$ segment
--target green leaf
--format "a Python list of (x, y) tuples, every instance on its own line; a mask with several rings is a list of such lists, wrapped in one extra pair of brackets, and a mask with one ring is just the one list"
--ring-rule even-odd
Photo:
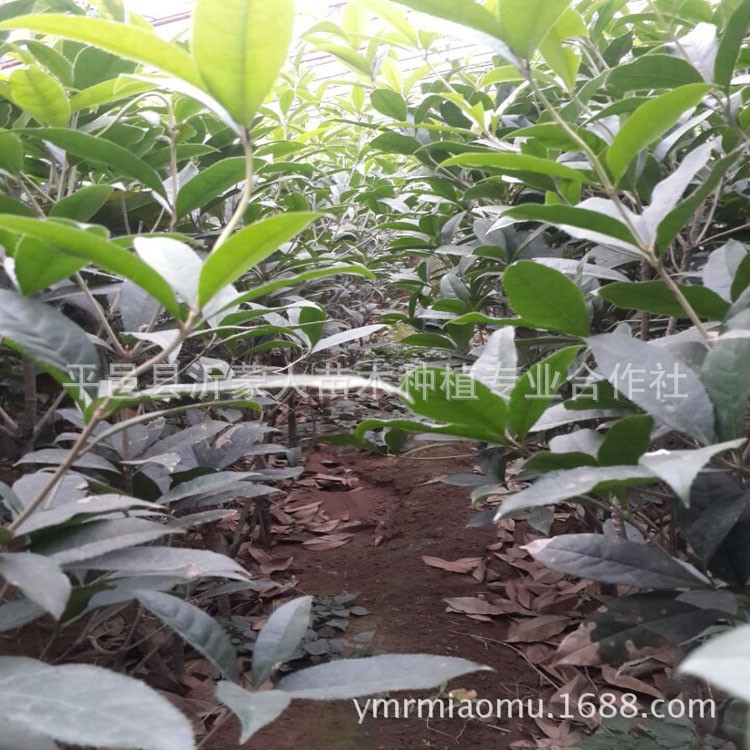
[[(587, 340), (598, 363), (598, 370), (621, 394), (635, 403), (660, 422), (707, 446), (714, 441), (714, 410), (706, 390), (697, 373), (684, 362), (671, 354), (667, 348), (636, 340), (622, 334), (615, 333), (596, 336)], [(660, 378), (661, 389), (651, 385)]]
[(500, 30), (499, 38), (504, 42), (520, 57), (530, 59), (541, 43), (554, 27), (570, 5), (572, 0), (499, 0), (498, 7)]
[(35, 119), (42, 123), (62, 127), (68, 126), (71, 114), (70, 104), (64, 89), (59, 82), (40, 68), (29, 67), (17, 70), (12, 73), (9, 79), (10, 95), (15, 104), (31, 113)]
[[(648, 469), (636, 466), (623, 466), (589, 467), (585, 466), (569, 470), (557, 471), (546, 474), (529, 487), (505, 498), (496, 515), (496, 521), (520, 511), (539, 506), (551, 505), (594, 492), (604, 492), (614, 488), (652, 483), (658, 480)], [(492, 490), (487, 490), (485, 496), (492, 494)]]
[(621, 91), (672, 89), (685, 85), (695, 83), (701, 83), (703, 79), (698, 71), (688, 62), (680, 57), (664, 54), (647, 54), (639, 57), (633, 62), (616, 67), (609, 73), (608, 84)]
[(642, 456), (639, 463), (668, 484), (687, 506), (690, 501), (690, 491), (695, 478), (702, 469), (715, 455), (731, 450), (740, 448), (747, 440), (741, 439), (693, 450), (662, 450)]
[(138, 590), (133, 593), (141, 605), (161, 620), (214, 665), (226, 678), (236, 682), (239, 677), (237, 653), (228, 635), (217, 621), (198, 607), (175, 596), (154, 590)]
[(203, 262), (199, 255), (188, 245), (168, 237), (136, 237), (133, 242), (137, 255), (168, 282), (181, 301), (189, 307), (193, 307), (197, 300), (199, 279), (203, 266)]
[(730, 440), (741, 437), (745, 432), (745, 423), (747, 415), (747, 404), (750, 397), (750, 379), (747, 375), (750, 370), (750, 339), (744, 337), (735, 339), (729, 338), (718, 340), (709, 351), (701, 368), (701, 378), (713, 403), (716, 414), (716, 432), (720, 440)]
[(372, 106), (379, 112), (398, 121), (405, 121), (408, 114), (408, 109), (407, 104), (403, 97), (397, 92), (389, 89), (377, 89), (372, 92), (371, 97)]
[[(658, 315), (663, 315), (683, 319), (689, 317), (663, 281), (656, 280), (645, 282), (616, 282), (608, 285), (599, 290), (599, 296), (620, 308), (642, 310)], [(692, 307), (701, 318), (712, 320), (722, 320), (729, 310), (729, 303), (709, 288), (697, 285), (678, 285)]]
[(460, 658), (425, 655), (390, 654), (356, 659), (341, 659), (296, 671), (279, 682), (278, 688), (290, 694), (293, 699), (316, 700), (343, 700), (376, 694), (402, 690), (429, 690), (460, 676), (481, 671), (491, 671), (490, 668)]
[(413, 137), (390, 131), (382, 134), (373, 139), (370, 143), (371, 148), (382, 151), (385, 153), (396, 153), (406, 155), (412, 155), (421, 148), (421, 144)]
[(714, 66), (714, 76), (716, 83), (725, 88), (730, 87), (734, 72), (750, 23), (750, 0), (742, 0), (730, 18), (726, 26), (720, 34), (720, 42)]
[(507, 211), (502, 215), (520, 221), (536, 221), (556, 225), (564, 229), (568, 227), (580, 229), (600, 236), (598, 240), (606, 243), (607, 238), (614, 238), (636, 250), (637, 241), (625, 224), (605, 214), (587, 209), (561, 205), (549, 205), (527, 204)]
[(559, 350), (531, 367), (523, 376), (513, 390), (510, 398), (509, 409), (510, 425), (520, 439), (524, 439), (528, 433), (544, 412), (559, 390), (566, 382), (569, 369), (581, 347), (574, 346)]
[(69, 382), (68, 368), (75, 365), (90, 366), (97, 371), (99, 363), (97, 352), (85, 331), (53, 308), (37, 300), (22, 297), (11, 291), (0, 289), (0, 336), (6, 344), (35, 360), (61, 383)]
[(679, 672), (695, 676), (744, 701), (750, 701), (750, 684), (746, 678), (750, 667), (750, 625), (742, 625), (713, 638), (690, 654), (680, 665)]
[(607, 466), (622, 465), (637, 465), (641, 457), (648, 449), (650, 443), (653, 426), (653, 419), (648, 415), (631, 415), (617, 421), (611, 426), (597, 452), (597, 458), (601, 465)]
[(218, 4), (213, 0), (198, 0), (193, 13), (192, 49), (195, 62), (202, 78), (211, 93), (226, 109), (239, 125), (248, 127), (274, 85), (287, 58), (295, 15), (294, 0), (226, 0)]
[(79, 222), (87, 222), (103, 207), (114, 191), (113, 187), (109, 185), (92, 185), (83, 188), (57, 202), (51, 207), (49, 215), (53, 217), (67, 218)]
[(0, 228), (46, 241), (58, 246), (68, 254), (96, 264), (103, 269), (129, 279), (146, 291), (159, 301), (174, 315), (179, 318), (183, 318), (183, 313), (171, 289), (165, 280), (140, 259), (120, 248), (117, 244), (103, 239), (89, 232), (66, 225), (53, 220), (41, 220), (0, 214)]
[(40, 14), (36, 13), (11, 19), (0, 23), (0, 31), (7, 30), (25, 29), (55, 36), (95, 46), (118, 56), (150, 66), (200, 87), (201, 82), (192, 59), (181, 47), (162, 40), (151, 29), (89, 17), (58, 14)]
[[(49, 666), (33, 659), (3, 656), (0, 660), (0, 715), (3, 719), (66, 744), (117, 749), (127, 746), (148, 750), (191, 750), (195, 747), (191, 723), (161, 694), (139, 681), (96, 666), (78, 665)], [(86, 716), (85, 722), (80, 720), (82, 710)]]
[(263, 727), (277, 719), (291, 703), (291, 698), (287, 693), (279, 690), (272, 690), (260, 692), (249, 692), (230, 682), (223, 681), (218, 683), (215, 693), (217, 699), (232, 710), (239, 720), (242, 728), (240, 739), (240, 744), (244, 744)]
[(633, 158), (643, 149), (655, 142), (674, 125), (685, 111), (697, 105), (710, 89), (708, 84), (698, 83), (682, 86), (661, 95), (641, 105), (625, 122), (615, 137), (607, 152), (607, 163), (617, 181), (623, 176)]
[(412, 408), (416, 413), (438, 422), (451, 423), (479, 429), (494, 437), (494, 442), (504, 443), (508, 417), (506, 401), (481, 383), (466, 375), (445, 369), (425, 367), (414, 371), (406, 376), (402, 384), (402, 389), (406, 393)]
[(199, 304), (203, 307), (224, 288), (234, 282), (273, 253), (281, 246), (292, 239), (320, 216), (320, 214), (307, 212), (298, 212), (280, 215), (257, 222), (239, 231), (211, 254), (204, 265), (199, 284)]
[(46, 557), (24, 552), (0, 554), (0, 576), (8, 583), (17, 588), (29, 599), (37, 604), (59, 620), (66, 608), (72, 587), (70, 581), (56, 562)]
[(178, 217), (182, 217), (201, 207), (206, 206), (214, 199), (244, 180), (246, 175), (246, 160), (242, 157), (231, 157), (215, 163), (200, 172), (180, 188), (178, 196), (176, 209)]
[(51, 243), (31, 237), (23, 237), (18, 244), (14, 253), (16, 279), (22, 292), (27, 295), (47, 288), (57, 282), (68, 278), (86, 265), (86, 261), (66, 253)]
[(488, 168), (503, 170), (513, 170), (534, 172), (588, 184), (592, 181), (590, 177), (580, 170), (569, 167), (562, 163), (534, 156), (519, 153), (485, 152), (478, 153), (464, 153), (444, 161), (440, 166), (444, 167), (453, 166)]
[(291, 659), (297, 650), (310, 624), (312, 597), (307, 596), (294, 599), (275, 610), (257, 637), (253, 651), (252, 668), (252, 677), (255, 687), (259, 689), (278, 667)]
[(562, 273), (541, 264), (526, 260), (513, 263), (503, 274), (503, 286), (511, 306), (530, 326), (585, 337), (590, 333), (588, 310), (582, 293), (575, 283)]
[(113, 169), (116, 173), (133, 178), (162, 196), (167, 197), (160, 176), (146, 163), (126, 148), (106, 139), (94, 136), (78, 131), (60, 128), (44, 128), (42, 129), (29, 129), (24, 132), (50, 142), (74, 156)]
[(4, 169), (12, 174), (17, 174), (22, 170), (24, 152), (22, 143), (18, 137), (9, 131), (0, 130), (0, 169)]
[(640, 589), (668, 590), (704, 586), (708, 583), (706, 579), (693, 572), (684, 564), (652, 546), (623, 539), (612, 539), (600, 534), (569, 534), (534, 541), (524, 547), (535, 560), (558, 572), (610, 584), (629, 586)]

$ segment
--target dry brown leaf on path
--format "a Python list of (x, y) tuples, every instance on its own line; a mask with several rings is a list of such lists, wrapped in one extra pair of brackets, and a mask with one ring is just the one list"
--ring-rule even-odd
[(261, 571), (264, 575), (269, 575), (275, 572), (279, 572), (287, 570), (291, 567), (294, 559), (292, 556), (287, 558), (273, 558), (260, 565)]
[(504, 640), (513, 643), (517, 642), (528, 643), (546, 640), (564, 631), (571, 624), (571, 618), (564, 615), (545, 615), (512, 624)]
[(507, 607), (494, 605), (486, 600), (479, 597), (457, 597), (455, 598), (446, 598), (443, 600), (448, 606), (446, 611), (459, 613), (469, 615), (495, 616), (507, 614)]
[(463, 558), (453, 561), (444, 560), (440, 558), (428, 556), (422, 556), (422, 560), (426, 565), (446, 571), (461, 574), (468, 574), (474, 571), (482, 562), (482, 558)]
[(336, 549), (345, 545), (351, 541), (353, 534), (332, 534), (330, 535), (308, 540), (302, 544), (305, 548), (312, 551), (328, 551)]

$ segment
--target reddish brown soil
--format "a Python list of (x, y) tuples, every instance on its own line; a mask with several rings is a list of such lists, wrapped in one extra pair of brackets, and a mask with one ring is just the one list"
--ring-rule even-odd
[[(378, 629), (373, 648), (378, 652), (429, 653), (458, 656), (492, 666), (495, 672), (469, 675), (450, 686), (477, 692), (479, 697), (494, 700), (498, 698), (536, 697), (539, 680), (532, 668), (513, 651), (498, 642), (502, 637), (501, 626), (446, 612), (444, 597), (475, 596), (481, 589), (470, 576), (454, 574), (425, 566), (422, 554), (450, 560), (482, 556), (486, 546), (494, 541), (494, 529), (467, 529), (465, 525), (472, 515), (465, 490), (429, 482), (439, 475), (471, 471), (473, 457), (452, 457), (468, 449), (444, 446), (412, 458), (379, 458), (356, 453), (342, 454), (331, 448), (307, 457), (306, 470), (330, 474), (330, 460), (338, 460), (360, 482), (348, 491), (330, 492), (314, 487), (297, 487), (290, 500), (301, 505), (323, 499), (328, 515), (366, 522), (348, 545), (330, 551), (312, 552), (297, 544), (282, 543), (273, 551), (274, 557), (294, 556), (294, 568), (300, 579), (299, 589), (306, 594), (334, 595), (346, 592), (359, 594), (356, 602), (372, 612), (355, 624), (362, 630)], [(279, 720), (256, 735), (245, 747), (267, 750), (398, 750), (480, 748), (504, 749), (520, 736), (520, 722), (499, 725), (458, 719), (439, 721), (367, 719), (361, 726), (353, 703), (296, 702)], [(205, 750), (227, 750), (237, 746), (237, 727), (229, 722), (208, 741)]]

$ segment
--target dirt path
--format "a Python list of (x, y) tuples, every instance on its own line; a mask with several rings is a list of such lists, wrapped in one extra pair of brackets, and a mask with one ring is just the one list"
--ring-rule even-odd
[[(286, 541), (274, 549), (274, 557), (294, 556), (294, 570), (300, 579), (299, 590), (310, 595), (357, 594), (357, 603), (372, 613), (356, 622), (361, 630), (377, 629), (373, 647), (376, 652), (429, 653), (458, 656), (490, 665), (496, 672), (471, 675), (450, 686), (477, 692), (482, 699), (537, 697), (539, 680), (532, 668), (515, 652), (499, 643), (504, 631), (497, 622), (482, 622), (446, 612), (445, 597), (475, 596), (483, 590), (472, 577), (428, 567), (421, 558), (426, 555), (449, 560), (484, 556), (485, 548), (495, 540), (495, 529), (466, 529), (471, 513), (466, 490), (429, 482), (440, 475), (471, 471), (474, 459), (454, 456), (467, 450), (445, 445), (415, 458), (381, 458), (350, 452), (344, 456), (334, 447), (309, 455), (306, 462), (306, 475), (328, 474), (337, 462), (353, 478), (352, 487), (331, 491), (315, 486), (297, 486), (284, 507), (322, 502), (328, 517), (363, 522), (348, 545), (320, 553)], [(360, 725), (352, 702), (330, 703), (296, 702), (280, 720), (257, 735), (246, 747), (267, 750), (400, 750), (470, 748), (505, 748), (521, 736), (518, 721), (505, 726), (459, 719), (439, 721), (367, 719)], [(225, 750), (236, 743), (236, 726), (228, 725), (213, 736), (207, 750)]]

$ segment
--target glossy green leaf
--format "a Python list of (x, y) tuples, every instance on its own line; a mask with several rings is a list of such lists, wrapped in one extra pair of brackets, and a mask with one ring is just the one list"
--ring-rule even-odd
[(503, 276), (503, 286), (511, 306), (522, 318), (529, 325), (547, 330), (551, 330), (578, 336), (587, 336), (590, 332), (588, 311), (583, 295), (575, 283), (562, 273), (541, 264), (530, 261), (519, 261), (508, 267)]
[(280, 215), (253, 224), (239, 231), (209, 256), (204, 265), (199, 284), (199, 305), (204, 306), (223, 289), (234, 282), (273, 253), (281, 246), (292, 239), (321, 215), (315, 213), (299, 212)]
[(617, 181), (623, 176), (630, 163), (640, 151), (653, 143), (668, 131), (686, 111), (696, 106), (710, 89), (709, 84), (697, 83), (679, 87), (661, 95), (641, 105), (625, 122), (615, 137), (607, 153), (607, 163)]
[(287, 58), (295, 15), (294, 0), (229, 0), (219, 3), (209, 0), (198, 0), (193, 13), (193, 27), (192, 50), (196, 65), (209, 91), (226, 109), (239, 125), (248, 127), (271, 90)]
[(372, 106), (379, 112), (384, 115), (398, 121), (405, 121), (407, 117), (408, 111), (407, 104), (403, 97), (397, 92), (389, 89), (377, 89), (371, 93)]
[[(620, 308), (642, 310), (658, 315), (664, 315), (682, 319), (688, 317), (684, 310), (665, 283), (661, 280), (645, 282), (616, 282), (603, 287), (599, 292), (599, 296)], [(690, 304), (700, 317), (709, 320), (722, 320), (729, 310), (729, 303), (710, 289), (697, 285), (680, 285), (681, 290)]]
[(160, 176), (145, 162), (126, 148), (106, 139), (90, 135), (76, 130), (59, 128), (42, 128), (24, 131), (46, 141), (50, 142), (74, 156), (113, 169), (116, 173), (130, 177), (165, 197), (167, 197)]
[(199, 86), (201, 82), (190, 55), (181, 48), (163, 40), (150, 30), (138, 26), (89, 17), (58, 14), (32, 14), (7, 20), (0, 23), (0, 31), (24, 29), (92, 45), (116, 55), (147, 65)]
[(390, 654), (356, 659), (341, 659), (296, 671), (281, 680), (278, 687), (295, 699), (314, 700), (341, 700), (401, 690), (429, 690), (462, 675), (491, 669), (459, 658), (428, 655)]
[(501, 152), (483, 152), (481, 153), (464, 153), (446, 160), (439, 166), (443, 167), (454, 166), (488, 168), (500, 170), (525, 171), (543, 174), (583, 183), (590, 183), (591, 179), (587, 174), (577, 169), (569, 167), (562, 163), (530, 155)]
[(85, 266), (87, 261), (75, 256), (70, 255), (53, 244), (33, 237), (23, 237), (18, 244), (14, 254), (16, 279), (22, 292), (27, 295), (44, 289), (64, 279), (68, 278)]
[(62, 127), (67, 126), (71, 115), (70, 103), (63, 87), (57, 80), (40, 68), (29, 67), (14, 71), (9, 78), (10, 90), (10, 95), (15, 104), (31, 113), (34, 118), (44, 124)]
[(58, 620), (66, 609), (72, 587), (69, 579), (62, 571), (57, 563), (46, 557), (24, 552), (0, 554), (0, 576), (9, 584), (15, 587), (28, 598), (43, 608)]
[(180, 188), (178, 195), (176, 207), (178, 217), (182, 217), (199, 208), (207, 206), (210, 202), (244, 180), (246, 175), (246, 163), (244, 157), (232, 157), (215, 163), (200, 172)]
[(741, 0), (720, 36), (720, 43), (714, 66), (714, 78), (717, 84), (725, 88), (730, 87), (734, 72), (750, 23), (750, 0)]
[(139, 603), (162, 621), (213, 664), (226, 678), (236, 682), (239, 676), (238, 667), (238, 655), (228, 635), (219, 623), (200, 608), (175, 596), (154, 590), (138, 590), (134, 592)]
[(312, 596), (297, 598), (283, 605), (273, 612), (259, 634), (253, 650), (252, 670), (253, 684), (259, 689), (278, 667), (290, 660), (297, 650), (310, 624)]
[(680, 57), (663, 54), (650, 54), (641, 56), (632, 62), (614, 68), (609, 74), (608, 83), (612, 86), (624, 92), (628, 91), (670, 89), (689, 84), (702, 82), (702, 78), (699, 72), (688, 62)]
[(109, 185), (91, 185), (80, 189), (57, 202), (51, 207), (49, 215), (53, 217), (67, 218), (79, 222), (88, 222), (105, 204), (114, 191), (113, 187)]
[(539, 46), (571, 4), (572, 0), (502, 0), (498, 4), (500, 31), (499, 38), (503, 41), (520, 57), (530, 59)]
[(597, 458), (600, 464), (605, 466), (624, 465), (637, 465), (641, 456), (647, 451), (650, 443), (654, 420), (648, 415), (631, 415), (614, 422), (607, 432), (605, 437), (597, 451)]
[(61, 382), (70, 381), (69, 368), (75, 365), (90, 366), (98, 370), (99, 360), (96, 350), (85, 331), (52, 307), (39, 301), (21, 296), (12, 291), (0, 289), (0, 335), (5, 343), (35, 360)]
[(4, 169), (12, 174), (16, 174), (22, 170), (24, 152), (22, 143), (19, 138), (9, 131), (0, 131), (0, 169)]
[(747, 440), (740, 439), (693, 450), (662, 450), (642, 456), (638, 463), (652, 472), (671, 487), (681, 500), (688, 506), (690, 500), (690, 492), (694, 481), (698, 474), (709, 461), (718, 454), (742, 447)]
[(701, 368), (701, 378), (713, 403), (716, 414), (716, 432), (720, 440), (730, 440), (741, 437), (745, 432), (748, 400), (750, 396), (750, 338), (727, 338), (717, 341), (708, 353)]
[(240, 744), (244, 744), (263, 727), (277, 719), (291, 703), (291, 697), (285, 692), (278, 690), (271, 690), (259, 692), (249, 692), (230, 682), (223, 681), (218, 683), (216, 690), (216, 698), (232, 710), (239, 720), (241, 725)]
[(94, 263), (103, 269), (131, 280), (158, 300), (173, 314), (179, 317), (183, 314), (174, 294), (165, 280), (137, 257), (120, 248), (117, 244), (103, 239), (89, 232), (52, 220), (41, 220), (0, 214), (0, 229), (44, 240), (57, 246), (70, 255)]
[(508, 417), (508, 411), (505, 399), (494, 393), (483, 384), (466, 375), (445, 369), (425, 367), (414, 371), (407, 375), (402, 384), (402, 389), (407, 395), (412, 409), (418, 414), (439, 422), (456, 424), (479, 429), (494, 437), (493, 442), (501, 443), (505, 441), (505, 433)]
[(581, 347), (575, 346), (562, 349), (545, 358), (533, 366), (526, 372), (512, 391), (509, 404), (510, 425), (519, 438), (523, 439), (542, 415), (562, 387), (566, 384), (569, 370)]
[[(0, 717), (65, 744), (106, 748), (138, 747), (144, 750), (191, 750), (195, 747), (191, 723), (159, 693), (138, 680), (98, 667), (78, 664), (51, 666), (32, 659), (17, 657), (1, 657), (0, 662)], [(82, 710), (86, 715), (86, 721), (79, 720)]]

